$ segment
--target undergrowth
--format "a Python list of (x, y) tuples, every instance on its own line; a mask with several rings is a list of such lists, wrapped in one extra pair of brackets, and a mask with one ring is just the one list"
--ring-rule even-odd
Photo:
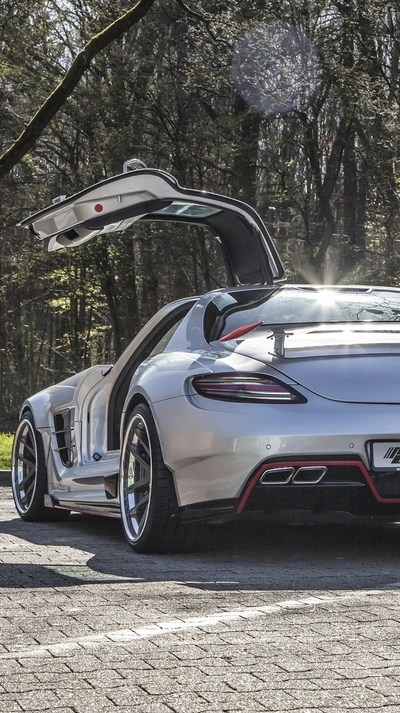
[(11, 468), (11, 455), (13, 439), (13, 435), (9, 433), (0, 433), (0, 470), (7, 470)]

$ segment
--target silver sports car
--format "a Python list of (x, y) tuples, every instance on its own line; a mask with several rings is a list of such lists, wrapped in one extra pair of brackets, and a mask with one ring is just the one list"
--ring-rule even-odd
[(126, 171), (67, 198), (61, 197), (51, 205), (21, 223), (46, 243), (49, 251), (80, 244), (99, 234), (122, 230), (139, 220), (173, 221), (198, 224), (209, 229), (222, 245), (230, 287), (167, 304), (149, 321), (114, 365), (97, 365), (27, 398), (22, 407), (13, 449), (12, 484), (17, 513), (25, 520), (64, 519), (71, 510), (120, 517), (128, 543), (138, 552), (156, 552), (184, 546), (197, 523), (224, 521), (248, 511), (273, 511), (283, 509), (339, 510), (359, 514), (400, 516), (400, 432), (399, 427), (400, 289), (368, 287), (285, 285), (285, 271), (261, 218), (253, 209), (239, 201), (211, 193), (181, 188), (169, 174), (127, 162)]

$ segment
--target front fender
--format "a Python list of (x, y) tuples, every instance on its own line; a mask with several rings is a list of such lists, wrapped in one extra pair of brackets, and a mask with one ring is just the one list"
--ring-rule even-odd
[(21, 408), (20, 417), (21, 419), (24, 412), (29, 409), (32, 413), (34, 418), (36, 428), (41, 429), (50, 427), (50, 414), (57, 407), (70, 404), (73, 399), (75, 391), (75, 387), (71, 386), (66, 386), (56, 385), (42, 391), (25, 400)]

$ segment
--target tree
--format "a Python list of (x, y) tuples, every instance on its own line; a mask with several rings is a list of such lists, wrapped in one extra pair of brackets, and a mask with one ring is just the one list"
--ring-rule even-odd
[(140, 0), (135, 6), (126, 12), (93, 37), (88, 42), (75, 58), (70, 67), (56, 88), (48, 97), (32, 118), (16, 140), (0, 157), (0, 180), (11, 170), (32, 147), (56, 114), (71, 94), (90, 65), (94, 57), (112, 42), (141, 20), (156, 0)]
[[(147, 165), (173, 173), (183, 185), (227, 194), (249, 201), (259, 212), (272, 233), (291, 280), (398, 284), (400, 226), (398, 216), (400, 148), (399, 135), (399, 8), (370, 0), (203, 0), (165, 0), (147, 13), (145, 21), (137, 23), (95, 55), (72, 93), (30, 149), (2, 180), (0, 223), (0, 346), (3, 365), (3, 427), (12, 427), (23, 397), (94, 363), (110, 363), (160, 305), (190, 293), (198, 294), (223, 284), (224, 274), (215, 242), (199, 228), (146, 222), (113, 237), (104, 236), (75, 250), (46, 254), (40, 242), (14, 226), (21, 218), (51, 202), (55, 195), (68, 194), (120, 171), (125, 158), (140, 157)], [(35, 106), (42, 106), (57, 81), (61, 81), (82, 46), (125, 13), (128, 0), (0, 0), (2, 59), (0, 66), (0, 132), (4, 148), (10, 145)], [(317, 82), (306, 99), (282, 115), (262, 113), (238, 93), (232, 81), (232, 48), (253, 28), (276, 21), (298, 29), (308, 37), (318, 56)]]

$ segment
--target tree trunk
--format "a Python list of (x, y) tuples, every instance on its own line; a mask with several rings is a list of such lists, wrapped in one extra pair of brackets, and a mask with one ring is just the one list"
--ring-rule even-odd
[(234, 103), (234, 116), (238, 123), (237, 138), (237, 144), (233, 170), (234, 172), (234, 184), (236, 184), (236, 193), (237, 197), (255, 207), (257, 195), (257, 167), (259, 136), (261, 121), (261, 115), (251, 110), (239, 94), (236, 93)]

